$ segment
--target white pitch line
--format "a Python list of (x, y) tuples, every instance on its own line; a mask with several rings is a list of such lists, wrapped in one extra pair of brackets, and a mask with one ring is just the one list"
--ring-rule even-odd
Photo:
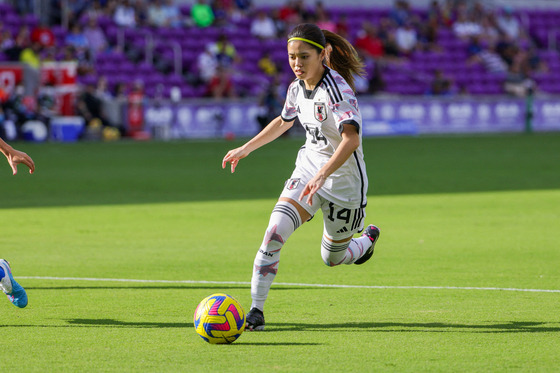
[[(272, 284), (278, 286), (312, 287), (319, 288), (341, 288), (364, 289), (422, 289), (445, 290), (474, 290), (497, 291), (524, 292), (551, 293), (560, 293), (560, 290), (554, 289), (532, 289), (510, 288), (486, 287), (471, 287), (449, 286), (386, 286), (364, 285), (319, 284), (297, 283), (279, 283)], [(223, 285), (243, 285), (250, 286), (251, 282), (218, 281), (182, 280), (156, 280), (134, 279), (91, 278), (63, 277), (20, 276), (17, 276), (18, 279), (54, 280), (59, 281), (86, 281), (109, 282), (144, 283), (159, 284), (157, 283), (174, 284), (200, 284)]]

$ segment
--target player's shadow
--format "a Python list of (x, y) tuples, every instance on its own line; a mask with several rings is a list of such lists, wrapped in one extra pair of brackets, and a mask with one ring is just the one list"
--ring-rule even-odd
[(435, 322), (431, 323), (405, 322), (375, 322), (355, 323), (331, 324), (274, 323), (267, 323), (267, 327), (269, 331), (325, 331), (325, 330), (346, 332), (400, 332), (423, 333), (441, 333), (452, 332), (475, 333), (543, 333), (560, 332), (560, 322), (527, 321), (523, 322), (519, 321), (482, 324), (444, 323)]
[[(194, 328), (194, 323), (176, 323), (154, 322), (135, 322), (121, 321), (113, 319), (70, 319), (65, 321), (71, 326), (84, 327), (106, 327), (113, 328), (111, 327), (122, 328)], [(307, 345), (312, 346), (321, 345), (320, 343), (290, 342), (241, 342), (237, 341), (235, 345), (257, 345), (261, 346), (265, 345), (276, 346), (284, 346), (291, 345), (289, 346), (299, 345), (297, 346)]]
[[(423, 333), (442, 333), (453, 332), (476, 333), (543, 333), (560, 332), (560, 323), (520, 321), (482, 324), (449, 323), (387, 322), (378, 322), (331, 324), (289, 323), (267, 323), (267, 332), (300, 331), (335, 331), (356, 333), (361, 332), (400, 332)], [(190, 328), (194, 327), (193, 323), (155, 322), (134, 322), (111, 319), (68, 319), (67, 323), (72, 326), (87, 327), (114, 327), (137, 328)]]
[(116, 327), (139, 328), (190, 328), (194, 327), (193, 323), (156, 322), (135, 322), (123, 321), (112, 319), (70, 319), (65, 321), (70, 325), (74, 326), (89, 327)]

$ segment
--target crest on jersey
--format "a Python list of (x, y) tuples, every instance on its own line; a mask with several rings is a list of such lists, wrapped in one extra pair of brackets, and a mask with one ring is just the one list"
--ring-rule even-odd
[(325, 103), (321, 102), (315, 102), (314, 105), (314, 115), (315, 119), (321, 122), (325, 121), (327, 118), (326, 107)]
[(297, 189), (298, 186), (300, 182), (300, 180), (299, 178), (295, 178), (293, 179), (289, 179), (286, 183), (286, 189), (291, 190)]

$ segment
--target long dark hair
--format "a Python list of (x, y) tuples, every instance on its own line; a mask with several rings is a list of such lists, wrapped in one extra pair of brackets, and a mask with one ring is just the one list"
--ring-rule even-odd
[[(326, 61), (327, 66), (338, 72), (346, 81), (355, 92), (355, 83), (354, 74), (361, 76), (365, 76), (364, 66), (355, 49), (346, 39), (337, 34), (327, 30), (322, 30), (314, 24), (307, 24), (300, 24), (293, 29), (288, 36), (288, 40), (294, 37), (304, 38), (319, 44), (325, 48), (329, 45), (332, 49), (326, 56)], [(308, 43), (320, 53), (322, 49), (310, 43)]]

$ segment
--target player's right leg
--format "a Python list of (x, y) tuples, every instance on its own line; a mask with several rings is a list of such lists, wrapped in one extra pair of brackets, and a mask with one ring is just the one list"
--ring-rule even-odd
[(20, 308), (24, 308), (28, 303), (27, 295), (23, 287), (16, 282), (13, 277), (9, 263), (5, 259), (0, 259), (0, 287), (7, 296), (11, 303)]

